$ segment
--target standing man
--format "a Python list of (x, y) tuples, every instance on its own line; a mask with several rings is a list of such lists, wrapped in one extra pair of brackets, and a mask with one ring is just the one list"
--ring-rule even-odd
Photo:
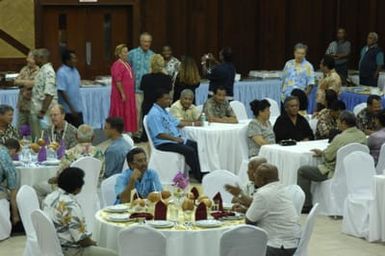
[(64, 106), (65, 113), (65, 117), (66, 121), (76, 127), (78, 127), (83, 124), (82, 105), (80, 92), (80, 88), (81, 82), (80, 75), (76, 67), (77, 57), (74, 51), (70, 50), (64, 50), (62, 57), (62, 61), (63, 65), (58, 69), (57, 74), (57, 86), (59, 97), (59, 103)]
[(138, 134), (135, 136), (140, 138), (142, 131), (142, 117), (141, 108), (143, 100), (143, 93), (140, 89), (140, 87), (142, 76), (150, 72), (150, 62), (151, 58), (155, 53), (150, 49), (152, 40), (152, 37), (149, 33), (145, 32), (140, 35), (140, 46), (128, 52), (128, 61), (132, 68), (134, 72), (135, 78), (135, 86), (136, 106), (137, 114)]
[(346, 40), (347, 34), (345, 29), (340, 27), (337, 31), (337, 36), (336, 40), (330, 43), (327, 49), (325, 54), (333, 56), (335, 61), (335, 68), (336, 72), (340, 75), (341, 78), (343, 83), (346, 83), (346, 79), (348, 76), (348, 66), (351, 49), (351, 42)]
[(41, 123), (45, 118), (45, 121), (49, 122), (48, 110), (52, 104), (57, 102), (56, 75), (51, 63), (49, 61), (50, 57), (50, 53), (47, 49), (43, 48), (35, 51), (34, 56), (36, 64), (40, 67), (40, 69), (35, 78), (34, 86), (32, 92), (31, 118), (32, 128), (32, 134), (35, 138), (40, 136), (41, 128), (42, 130)]
[(374, 32), (370, 32), (367, 37), (367, 45), (362, 48), (360, 57), (359, 68), (359, 76), (361, 85), (366, 85), (370, 86), (377, 87), (378, 80), (379, 76), (379, 72), (384, 64), (384, 57), (383, 50), (377, 45), (378, 39), (378, 34)]

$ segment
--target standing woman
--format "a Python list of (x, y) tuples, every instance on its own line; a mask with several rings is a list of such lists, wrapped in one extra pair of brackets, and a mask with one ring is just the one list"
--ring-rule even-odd
[(174, 88), (173, 102), (174, 102), (180, 99), (180, 95), (183, 90), (188, 89), (192, 90), (195, 95), (195, 89), (199, 87), (201, 77), (200, 77), (198, 68), (196, 63), (193, 58), (192, 58), (188, 56), (184, 56), (180, 65), (179, 72), (177, 76), (175, 81)]
[(128, 49), (125, 44), (119, 44), (115, 49), (115, 54), (118, 58), (113, 64), (111, 68), (112, 83), (111, 98), (109, 117), (121, 117), (124, 121), (124, 132), (134, 132), (137, 130), (135, 92), (135, 78), (131, 68), (127, 61)]

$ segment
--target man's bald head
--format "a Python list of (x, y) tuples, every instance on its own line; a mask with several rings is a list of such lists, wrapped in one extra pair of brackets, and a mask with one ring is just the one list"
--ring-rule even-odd
[(250, 181), (254, 181), (254, 177), (253, 177), (258, 167), (262, 164), (267, 162), (266, 158), (257, 156), (252, 158), (249, 161), (247, 174)]
[(274, 182), (279, 181), (278, 172), (278, 170), (276, 166), (266, 163), (262, 163), (264, 164), (259, 165), (254, 176), (254, 182), (257, 187), (261, 187), (267, 184)]

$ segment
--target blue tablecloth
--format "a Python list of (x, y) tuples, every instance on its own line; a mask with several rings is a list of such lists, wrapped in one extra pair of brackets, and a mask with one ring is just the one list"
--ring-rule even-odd
[[(359, 94), (351, 92), (343, 91), (340, 95), (340, 99), (345, 102), (346, 106), (346, 109), (350, 111), (353, 111), (353, 108), (358, 104), (367, 102), (367, 97), (368, 99), (369, 95), (361, 94)], [(385, 99), (383, 95), (382, 97), (382, 104), (384, 107), (385, 109)]]
[[(280, 106), (281, 98), (281, 80), (259, 80), (255, 81), (245, 81), (235, 82), (234, 87), (234, 100), (242, 102), (245, 106), (249, 117), (252, 118), (253, 116), (252, 112), (250, 108), (249, 103), (255, 99), (262, 99), (267, 97), (276, 100)], [(196, 105), (200, 105), (204, 104), (207, 99), (208, 91), (208, 83), (204, 81), (196, 90), (196, 100), (195, 98)]]
[[(81, 93), (83, 108), (83, 112), (84, 122), (95, 128), (103, 128), (105, 120), (108, 116), (109, 112), (110, 102), (111, 86), (105, 87), (80, 88)], [(0, 104), (6, 104), (12, 106), (16, 110), (17, 100), (19, 91), (17, 88), (12, 90), (0, 90)], [(14, 116), (14, 124), (16, 124), (18, 111), (15, 111)]]

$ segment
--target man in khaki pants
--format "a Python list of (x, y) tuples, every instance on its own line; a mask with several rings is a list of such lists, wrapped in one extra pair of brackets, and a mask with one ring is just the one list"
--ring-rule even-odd
[(142, 76), (150, 72), (150, 62), (151, 58), (155, 53), (150, 49), (152, 40), (152, 36), (149, 33), (145, 32), (140, 35), (140, 46), (129, 51), (128, 56), (128, 61), (134, 71), (135, 77), (136, 104), (137, 115), (138, 131), (134, 136), (134, 140), (138, 141), (143, 131), (142, 124), (142, 117), (141, 108), (143, 100), (143, 93), (140, 89), (140, 85)]

